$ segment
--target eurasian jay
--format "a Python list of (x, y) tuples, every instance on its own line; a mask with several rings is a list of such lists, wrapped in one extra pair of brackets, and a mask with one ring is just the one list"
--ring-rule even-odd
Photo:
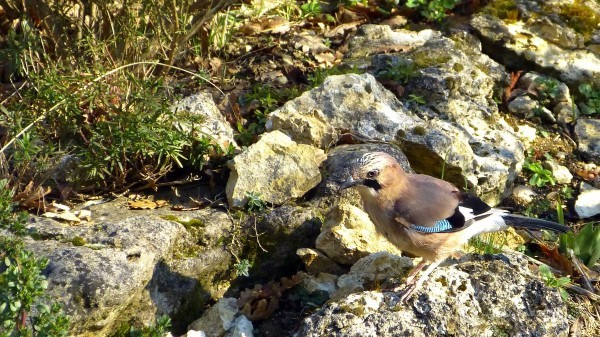
[[(568, 227), (549, 221), (510, 214), (505, 211), (492, 208), (480, 199), (463, 193), (451, 183), (426, 175), (406, 173), (394, 158), (383, 152), (365, 153), (351, 164), (348, 178), (340, 184), (342, 189), (357, 186), (363, 201), (365, 210), (375, 225), (378, 231), (401, 250), (415, 256), (424, 258), (409, 274), (405, 283), (406, 290), (401, 298), (404, 302), (410, 297), (414, 290), (419, 288), (433, 270), (451, 254), (459, 250), (470, 238), (479, 234), (504, 230), (510, 226), (566, 232), (570, 230)], [(423, 269), (427, 262), (431, 263), (416, 280), (416, 275)]]

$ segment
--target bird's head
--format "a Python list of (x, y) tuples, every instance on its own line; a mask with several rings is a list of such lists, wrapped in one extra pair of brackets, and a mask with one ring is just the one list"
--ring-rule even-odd
[(394, 185), (394, 181), (400, 178), (398, 172), (403, 172), (395, 159), (387, 153), (381, 152), (367, 153), (358, 158), (355, 162), (351, 164), (348, 175), (344, 181), (340, 184), (341, 189), (345, 189), (353, 186), (357, 186), (364, 191), (366, 190), (374, 195), (378, 194), (383, 187)]

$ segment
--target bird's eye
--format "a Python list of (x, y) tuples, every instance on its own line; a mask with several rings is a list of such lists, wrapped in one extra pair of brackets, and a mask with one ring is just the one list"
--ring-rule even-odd
[(372, 170), (367, 172), (367, 178), (371, 178), (369, 179), (376, 177), (378, 174), (378, 170)]

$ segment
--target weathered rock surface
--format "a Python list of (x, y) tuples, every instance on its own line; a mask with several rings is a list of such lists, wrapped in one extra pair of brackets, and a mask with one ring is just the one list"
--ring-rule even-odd
[[(485, 13), (475, 14), (471, 20), (471, 25), (482, 40), (484, 51), (506, 66), (520, 69), (532, 64), (538, 69), (552, 72), (557, 75), (560, 80), (575, 87), (580, 83), (589, 82), (597, 83), (600, 76), (600, 60), (597, 53), (597, 45), (586, 40), (585, 49), (582, 42), (587, 38), (573, 30), (570, 26), (572, 14), (560, 15), (555, 14), (568, 11), (571, 6), (586, 6), (585, 11), (590, 13), (588, 17), (597, 17), (600, 13), (600, 8), (592, 1), (585, 1), (585, 4), (569, 2), (536, 0), (532, 1), (524, 0), (514, 0), (514, 11), (518, 12), (519, 21), (504, 20)], [(584, 29), (594, 29), (594, 27), (587, 27)]]
[[(285, 205), (267, 212), (260, 217), (255, 224), (254, 219), (249, 219), (245, 225), (243, 244), (245, 252), (252, 260), (253, 266), (249, 272), (252, 282), (268, 282), (281, 277), (296, 274), (302, 263), (296, 252), (299, 248), (314, 247), (314, 243), (321, 230), (323, 223), (323, 215), (318, 207), (308, 207)], [(252, 287), (253, 283), (249, 284), (243, 284), (244, 287)]]
[(578, 142), (578, 150), (585, 159), (595, 162), (600, 162), (600, 119), (579, 119), (575, 127), (574, 132)]
[(177, 219), (181, 214), (164, 209), (131, 211), (125, 207), (122, 198), (115, 201), (90, 207), (93, 223), (72, 226), (46, 218), (33, 217), (28, 227), (33, 236), (44, 240), (25, 238), (27, 248), (49, 259), (49, 264), (45, 271), (49, 281), (49, 294), (65, 305), (67, 313), (71, 316), (72, 333), (78, 336), (107, 336), (122, 324), (129, 322), (152, 324), (156, 315), (170, 314), (175, 330), (180, 330), (191, 321), (190, 315), (200, 312), (211, 298), (220, 298), (229, 286), (228, 271), (233, 263), (231, 253), (218, 242), (220, 238), (227, 237), (233, 225), (226, 212), (208, 209), (185, 214), (197, 222), (187, 228), (177, 222), (165, 220), (161, 216)]
[[(328, 77), (322, 86), (314, 89), (289, 102), (271, 114), (266, 128), (282, 130), (293, 139), (322, 147), (334, 140), (343, 132), (349, 132), (362, 138), (398, 142), (416, 172), (439, 176), (444, 172), (444, 178), (462, 187), (467, 180), (467, 187), (492, 204), (498, 203), (520, 170), (524, 157), (523, 153), (524, 147), (512, 128), (501, 117), (492, 96), (498, 81), (507, 76), (502, 68), (484, 55), (472, 56), (477, 52), (468, 47), (462, 53), (459, 43), (432, 33), (425, 38), (407, 44), (420, 47), (396, 54), (376, 55), (368, 67), (372, 73), (378, 74), (392, 67), (408, 64), (416, 68), (416, 77), (412, 79), (406, 89), (412, 93), (427, 98), (426, 104), (420, 105), (408, 100), (401, 102), (369, 74), (358, 75), (352, 74)], [(373, 27), (365, 24), (357, 33), (356, 40), (371, 40), (375, 44), (383, 45), (383, 41), (402, 41), (401, 35), (408, 40), (417, 38), (414, 32), (404, 31), (393, 32), (387, 27)], [(353, 55), (362, 55), (357, 42)], [(311, 119), (316, 119), (314, 125), (318, 130), (310, 131)], [(301, 130), (297, 126), (299, 117), (305, 121)], [(489, 75), (480, 69), (486, 69)]]
[(402, 257), (384, 251), (371, 254), (359, 260), (353, 265), (348, 273), (340, 276), (337, 282), (339, 290), (331, 296), (334, 299), (340, 299), (352, 293), (365, 290), (377, 283), (381, 285), (386, 279), (393, 278), (399, 278), (414, 266), (412, 258)]
[(530, 203), (538, 194), (531, 187), (523, 185), (518, 185), (513, 188), (512, 195), (514, 198), (526, 204)]
[(543, 167), (551, 171), (557, 183), (562, 184), (568, 184), (572, 181), (573, 177), (568, 168), (555, 162), (556, 161), (548, 160), (543, 163)]
[(197, 132), (192, 136), (199, 137), (211, 137), (224, 151), (230, 146), (237, 147), (233, 134), (233, 130), (219, 110), (213, 100), (211, 95), (205, 91), (197, 94), (186, 97), (175, 103), (171, 109), (175, 111), (186, 111), (193, 115), (198, 115), (202, 117), (202, 121), (200, 125), (188, 123), (184, 120), (180, 121), (179, 125), (182, 129)]
[(323, 151), (310, 145), (296, 143), (283, 133), (279, 131), (273, 131), (263, 135), (258, 142), (248, 147), (246, 151), (236, 156), (230, 165), (231, 171), (226, 190), (229, 206), (239, 208), (245, 206), (248, 200), (246, 193), (258, 193), (264, 201), (280, 205), (294, 198), (301, 197), (321, 181), (319, 166), (326, 158)]
[(591, 217), (595, 215), (600, 214), (600, 190), (584, 182), (580, 183), (580, 192), (576, 199), (574, 207), (576, 212), (580, 218), (585, 219)]
[(319, 311), (305, 319), (296, 337), (345, 336), (434, 336), (449, 335), (472, 336), (496, 336), (500, 335), (529, 336), (538, 335), (569, 336), (569, 323), (566, 306), (556, 289), (550, 288), (528, 270), (525, 259), (518, 256), (466, 256), (457, 263), (446, 267), (437, 267), (423, 287), (407, 304), (400, 302), (398, 294), (371, 291), (355, 293), (327, 304)]
[(325, 223), (322, 231), (317, 238), (316, 243), (316, 247), (334, 261), (344, 265), (351, 265), (363, 257), (375, 252), (384, 251), (401, 254), (399, 250), (382, 236), (377, 233), (374, 225), (367, 214), (361, 209), (355, 206), (348, 204), (340, 204), (332, 209), (326, 217)]
[(234, 298), (221, 298), (201, 316), (202, 317), (191, 323), (188, 328), (189, 330), (202, 331), (207, 336), (216, 336), (214, 337), (224, 336), (225, 332), (231, 329), (238, 312), (237, 300)]
[[(156, 308), (162, 303), (152, 303), (152, 292), (161, 293), (164, 289), (156, 288), (146, 289), (151, 280), (161, 271), (160, 261), (171, 256), (178, 240), (184, 235), (185, 229), (179, 224), (154, 217), (133, 217), (121, 221), (100, 223), (92, 228), (79, 227), (75, 230), (49, 219), (34, 218), (30, 224), (31, 228), (35, 227), (36, 233), (46, 239), (34, 241), (28, 237), (25, 241), (27, 248), (49, 259), (49, 264), (44, 272), (49, 281), (49, 294), (65, 304), (67, 313), (71, 316), (72, 332), (80, 336), (104, 336), (126, 320), (134, 318), (143, 322), (153, 321)], [(73, 246), (70, 241), (76, 237), (82, 238), (88, 243), (83, 246)]]
[(341, 266), (332, 260), (321, 252), (317, 250), (309, 248), (299, 248), (296, 253), (304, 263), (307, 272), (311, 274), (326, 273), (337, 275), (341, 275), (345, 273), (346, 269)]

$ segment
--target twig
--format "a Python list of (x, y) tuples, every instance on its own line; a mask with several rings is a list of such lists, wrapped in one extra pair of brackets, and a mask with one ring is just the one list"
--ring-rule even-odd
[[(256, 240), (259, 246), (263, 252), (268, 252), (261, 244), (259, 238), (259, 234), (257, 232), (257, 223), (256, 216), (254, 216), (254, 228)], [(263, 232), (261, 235), (264, 234)]]

